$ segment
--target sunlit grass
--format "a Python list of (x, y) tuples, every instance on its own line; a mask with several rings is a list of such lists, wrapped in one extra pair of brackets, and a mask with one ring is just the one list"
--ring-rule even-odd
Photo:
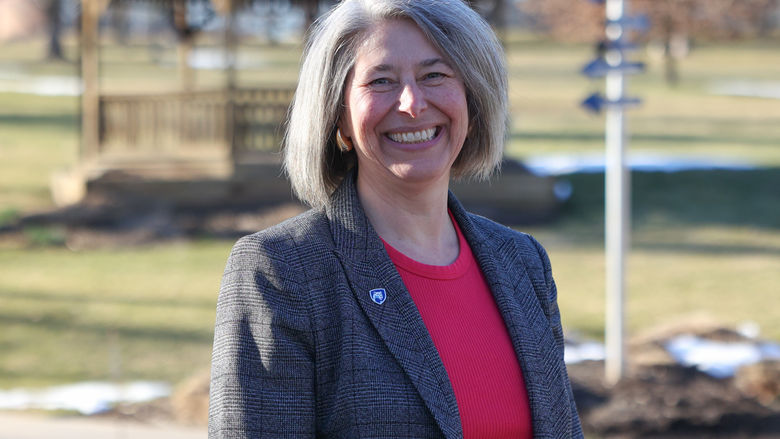
[(0, 209), (15, 209), (23, 211), (31, 211), (51, 207), (49, 180), (53, 172), (66, 166), (75, 164), (77, 159), (78, 141), (77, 99), (70, 97), (47, 97), (31, 96), (14, 93), (0, 93)]
[[(626, 303), (627, 307), (626, 321), (630, 335), (658, 324), (677, 320), (694, 313), (707, 313), (727, 325), (735, 325), (748, 321), (758, 323), (762, 330), (762, 336), (776, 340), (780, 339), (780, 307), (776, 306), (777, 300), (777, 273), (780, 269), (780, 257), (777, 250), (777, 233), (772, 237), (776, 243), (774, 252), (712, 252), (691, 250), (684, 245), (670, 245), (668, 250), (645, 249), (640, 243), (633, 248), (627, 263), (628, 271)], [(547, 244), (542, 233), (541, 238), (550, 253), (559, 292), (559, 303), (563, 319), (568, 329), (590, 338), (602, 339), (604, 329), (603, 323), (605, 303), (604, 254), (602, 248)], [(731, 230), (724, 228), (716, 231), (721, 234), (728, 234)]]
[(0, 249), (0, 347), (4, 353), (0, 360), (0, 388), (18, 385), (40, 385), (87, 379), (161, 379), (175, 381), (208, 366), (217, 292), (222, 271), (231, 243), (207, 241), (110, 250), (74, 252), (63, 247)]
[[(780, 341), (780, 311), (777, 286), (780, 281), (780, 194), (776, 189), (780, 179), (780, 168), (757, 171), (702, 171), (675, 173), (633, 173), (632, 246), (627, 264), (628, 318), (629, 330), (636, 331), (698, 311), (706, 312), (728, 324), (752, 320), (760, 325), (765, 336)], [(569, 328), (599, 339), (603, 335), (604, 289), (604, 216), (603, 175), (577, 175), (569, 177), (574, 189), (573, 198), (558, 220), (549, 225), (521, 228), (537, 237), (548, 249), (559, 289), (561, 311)]]

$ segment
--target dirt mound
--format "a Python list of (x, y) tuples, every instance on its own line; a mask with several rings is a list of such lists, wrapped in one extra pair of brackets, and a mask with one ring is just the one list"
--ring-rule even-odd
[(746, 366), (739, 369), (735, 377), (735, 385), (740, 392), (745, 395), (756, 399), (765, 405), (771, 405), (777, 402), (780, 404), (780, 361), (766, 361), (759, 363)]
[(205, 236), (234, 239), (269, 227), (306, 210), (303, 205), (296, 203), (238, 206), (216, 206), (209, 208), (189, 208), (164, 204), (119, 202), (100, 199), (88, 199), (77, 205), (25, 216), (0, 224), (0, 242), (13, 242), (19, 245), (63, 245), (74, 250), (96, 248), (140, 245), (164, 241)]
[(693, 438), (708, 437), (729, 438), (780, 437), (780, 410), (762, 404), (758, 401), (741, 393), (734, 384), (734, 379), (716, 379), (693, 368), (675, 365), (642, 366), (609, 390), (603, 383), (604, 363), (591, 361), (569, 366), (570, 376), (585, 430), (596, 435), (613, 438), (629, 437), (636, 438)]
[(175, 423), (192, 426), (206, 426), (208, 421), (210, 374), (209, 370), (203, 370), (189, 377), (175, 387), (171, 396), (150, 401), (135, 403), (122, 403), (115, 406), (110, 410), (91, 416), (97, 418), (105, 418), (124, 421), (132, 421), (147, 424), (166, 423)]
[(203, 426), (207, 425), (208, 419), (209, 394), (210, 382), (210, 373), (208, 369), (192, 376), (177, 387), (171, 397), (171, 403), (173, 410), (173, 414), (176, 420), (183, 423)]
[(696, 315), (683, 318), (671, 323), (659, 326), (636, 336), (629, 343), (629, 364), (627, 376), (611, 389), (604, 383), (604, 362), (590, 361), (569, 365), (568, 369), (584, 428), (588, 433), (607, 438), (780, 438), (780, 362), (769, 360), (741, 367), (734, 377), (718, 379), (695, 368), (677, 364), (664, 347), (670, 340), (682, 335), (696, 336), (707, 340), (732, 343), (759, 342), (740, 331), (725, 326), (706, 316)]

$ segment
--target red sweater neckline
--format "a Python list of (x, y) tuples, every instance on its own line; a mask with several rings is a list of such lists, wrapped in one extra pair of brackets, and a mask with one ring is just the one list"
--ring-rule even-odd
[(457, 223), (448, 209), (448, 214), (457, 234), (459, 243), (459, 252), (455, 261), (448, 265), (432, 265), (423, 263), (415, 260), (407, 256), (382, 239), (382, 241), (388, 254), (395, 265), (417, 275), (430, 279), (455, 279), (464, 275), (468, 269), (471, 256), (471, 250)]

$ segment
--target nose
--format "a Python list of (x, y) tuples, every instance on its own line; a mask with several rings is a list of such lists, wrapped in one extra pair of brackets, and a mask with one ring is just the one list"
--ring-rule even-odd
[(399, 98), (399, 112), (405, 113), (411, 117), (414, 118), (418, 117), (423, 110), (428, 106), (422, 90), (413, 81), (405, 85)]

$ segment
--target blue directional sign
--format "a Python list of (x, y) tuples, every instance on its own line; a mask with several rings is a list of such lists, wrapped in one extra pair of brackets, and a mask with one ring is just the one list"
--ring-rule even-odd
[(624, 28), (628, 28), (643, 32), (647, 31), (650, 27), (651, 24), (649, 19), (646, 15), (642, 14), (641, 15), (629, 16), (624, 16), (617, 20), (607, 20), (606, 23), (607, 26), (614, 25), (620, 25), (624, 27)]
[(602, 40), (596, 45), (601, 50), (606, 51), (611, 50), (626, 51), (637, 50), (637, 45), (626, 41), (621, 39), (622, 40)]
[(634, 106), (640, 104), (641, 100), (637, 98), (624, 97), (616, 101), (609, 101), (598, 92), (592, 94), (582, 101), (581, 105), (587, 110), (594, 113), (600, 113), (602, 109), (608, 106)]
[(611, 65), (602, 58), (597, 58), (583, 67), (582, 72), (585, 76), (592, 78), (602, 77), (611, 71), (620, 71), (625, 74), (631, 74), (638, 73), (644, 70), (644, 63), (638, 62), (625, 62), (615, 65)]

